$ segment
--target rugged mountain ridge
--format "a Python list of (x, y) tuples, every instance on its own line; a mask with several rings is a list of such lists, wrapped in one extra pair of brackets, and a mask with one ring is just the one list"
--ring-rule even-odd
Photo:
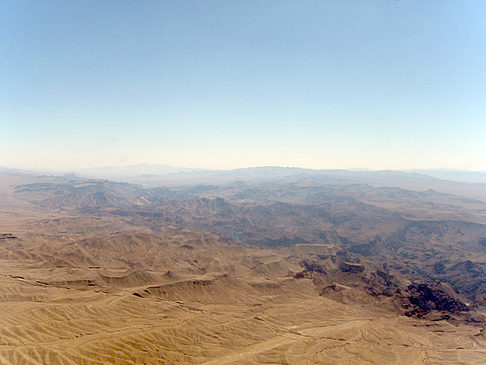
[(393, 188), (377, 188), (362, 184), (246, 184), (151, 187), (66, 177), (15, 176), (0, 181), (0, 361), (8, 363), (54, 364), (151, 363), (324, 363), (341, 364), (371, 362), (385, 364), (428, 362), (450, 364), (484, 362), (486, 344), (484, 311), (485, 233), (481, 202), (431, 191), (416, 192)]
[[(486, 205), (480, 202), (431, 191), (417, 192), (394, 188), (374, 188), (368, 185), (320, 185), (284, 184), (274, 186), (239, 183), (226, 186), (197, 186), (173, 188), (145, 188), (136, 185), (98, 180), (77, 180), (71, 182), (18, 185), (13, 191), (16, 197), (47, 210), (60, 210), (97, 216), (108, 216), (122, 219), (130, 224), (157, 230), (173, 226), (193, 228), (214, 233), (228, 242), (241, 242), (274, 248), (304, 244), (326, 244), (334, 245), (358, 256), (383, 262), (392, 267), (396, 267), (403, 279), (421, 282), (442, 282), (450, 284), (458, 293), (477, 305), (486, 305), (485, 262), (476, 258), (485, 256), (486, 251), (481, 243), (486, 236), (486, 225), (460, 220), (471, 205), (478, 211), (477, 220), (481, 220), (481, 211)], [(411, 201), (418, 203), (420, 209), (410, 210)], [(439, 219), (428, 219), (436, 211)], [(455, 220), (447, 219), (452, 214)], [(451, 213), (443, 216), (448, 209)], [(430, 212), (424, 216), (423, 210)]]

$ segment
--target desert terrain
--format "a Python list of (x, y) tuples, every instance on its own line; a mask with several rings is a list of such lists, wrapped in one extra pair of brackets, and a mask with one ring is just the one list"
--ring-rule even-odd
[(486, 201), (429, 189), (418, 190), (360, 184), (353, 181), (325, 182), (311, 178), (271, 181), (231, 181), (210, 185), (147, 186), (70, 176), (41, 176), (4, 171), (0, 176), (0, 364), (486, 364)]

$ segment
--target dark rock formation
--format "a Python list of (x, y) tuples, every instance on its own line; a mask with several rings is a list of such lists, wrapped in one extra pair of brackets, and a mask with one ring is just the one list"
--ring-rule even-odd
[(362, 265), (355, 263), (348, 262), (344, 261), (346, 262), (341, 263), (340, 268), (342, 272), (356, 273), (360, 273), (364, 271), (364, 267)]
[(301, 265), (303, 265), (306, 271), (311, 272), (318, 272), (316, 273), (326, 274), (326, 272), (323, 266), (318, 263), (319, 262), (307, 260), (303, 260), (301, 263)]
[(453, 313), (468, 311), (470, 307), (461, 301), (434, 284), (418, 283), (420, 284), (415, 283), (408, 286), (407, 291), (408, 299), (411, 305), (412, 309), (406, 312), (405, 315), (422, 317), (434, 310), (439, 311), (443, 311)]

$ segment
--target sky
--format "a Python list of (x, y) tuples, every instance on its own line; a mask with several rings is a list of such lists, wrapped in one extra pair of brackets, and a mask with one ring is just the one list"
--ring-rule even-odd
[(445, 168), (486, 171), (486, 2), (474, 0), (413, 0), (191, 1), (23, 1), (0, 2), (0, 166), (16, 168), (72, 169), (111, 165), (116, 166), (146, 163), (217, 169), (275, 165), (324, 169), (329, 168), (411, 169)]

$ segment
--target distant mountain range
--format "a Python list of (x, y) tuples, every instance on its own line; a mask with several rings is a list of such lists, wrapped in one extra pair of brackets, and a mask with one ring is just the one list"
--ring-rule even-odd
[(438, 179), (471, 183), (486, 183), (486, 171), (471, 171), (447, 169), (425, 169), (399, 170), (380, 170), (358, 169), (311, 169), (295, 167), (266, 166), (232, 169), (234, 170), (218, 170), (191, 168), (182, 167), (160, 164), (152, 164), (144, 163), (140, 164), (123, 166), (110, 166), (80, 169), (74, 170), (75, 174), (84, 177), (111, 178), (146, 178), (151, 179), (159, 177), (179, 175), (184, 177), (215, 176), (221, 177), (251, 179), (259, 180), (272, 179), (277, 179), (308, 175), (317, 176), (330, 176), (330, 175), (346, 177), (365, 174), (368, 176), (374, 175), (375, 176), (395, 174), (405, 177), (402, 173), (406, 173), (408, 177), (413, 174), (416, 179), (420, 175), (424, 175)]
[(470, 171), (447, 169), (433, 169), (423, 170), (418, 169), (414, 170), (406, 170), (408, 171), (427, 175), (441, 179), (447, 180), (464, 182), (473, 183), (486, 183), (486, 171)]
[(0, 172), (12, 174), (34, 173), (48, 175), (64, 175), (72, 179), (77, 177), (84, 178), (107, 179), (112, 181), (127, 182), (151, 186), (198, 185), (218, 185), (236, 183), (251, 183), (255, 184), (268, 183), (340, 184), (367, 184), (378, 187), (395, 187), (419, 191), (431, 189), (444, 193), (459, 195), (486, 201), (486, 171), (468, 171), (441, 169), (400, 171), (396, 170), (347, 170), (343, 169), (327, 170), (318, 170), (293, 167), (267, 166), (235, 169), (231, 170), (215, 170), (188, 168), (166, 165), (145, 163), (141, 164), (116, 167), (110, 166), (94, 168), (78, 169), (70, 172), (34, 171), (26, 172), (21, 170), (7, 169), (0, 169)]
[(78, 175), (85, 177), (111, 178), (116, 177), (122, 178), (131, 177), (140, 177), (163, 176), (168, 174), (192, 171), (190, 172), (201, 171), (197, 169), (178, 167), (167, 165), (142, 163), (144, 164), (139, 164), (123, 166), (107, 166), (103, 167), (79, 169), (74, 171)]

